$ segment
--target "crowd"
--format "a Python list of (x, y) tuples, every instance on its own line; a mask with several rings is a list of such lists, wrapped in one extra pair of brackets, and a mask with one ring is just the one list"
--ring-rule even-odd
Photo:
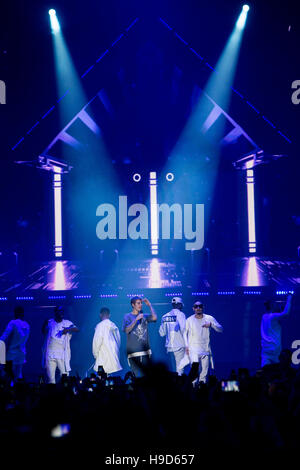
[[(155, 448), (163, 453), (211, 455), (215, 458), (240, 450), (267, 453), (297, 451), (300, 434), (299, 424), (300, 412), (300, 370), (292, 365), (292, 354), (290, 350), (281, 350), (281, 332), (278, 319), (288, 314), (291, 306), (291, 296), (289, 296), (283, 313), (266, 312), (262, 320), (262, 368), (252, 377), (247, 369), (233, 370), (227, 380), (218, 380), (214, 374), (210, 338), (210, 328), (222, 333), (223, 329), (214, 317), (203, 313), (203, 304), (197, 300), (193, 305), (194, 314), (186, 320), (182, 310), (182, 299), (175, 297), (172, 301), (172, 310), (162, 316), (159, 334), (165, 338), (166, 353), (175, 361), (173, 369), (152, 361), (148, 333), (148, 324), (158, 319), (148, 299), (131, 298), (132, 312), (125, 315), (122, 328), (127, 338), (127, 354), (130, 371), (123, 376), (119, 358), (120, 332), (111, 319), (108, 308), (101, 308), (100, 321), (96, 327), (92, 347), (95, 359), (94, 372), (88, 377), (70, 376), (70, 345), (71, 333), (79, 331), (73, 323), (63, 318), (63, 310), (56, 307), (54, 318), (46, 321), (43, 327), (45, 335), (45, 365), (47, 373), (38, 383), (27, 383), (20, 374), (20, 366), (25, 357), (25, 345), (30, 331), (23, 317), (25, 312), (18, 307), (15, 311), (15, 319), (10, 322), (2, 336), (8, 345), (7, 361), (0, 369), (0, 441), (9, 449), (33, 450), (38, 442), (41, 449), (49, 455), (71, 455), (73, 451), (96, 452), (99, 460), (116, 452), (120, 455), (145, 455)], [(149, 307), (150, 315), (146, 316), (142, 311), (143, 302)], [(61, 379), (55, 381), (58, 370)]]
[(194, 387), (192, 383), (198, 372), (192, 368), (189, 374), (180, 376), (167, 370), (163, 364), (151, 364), (146, 367), (143, 377), (135, 378), (131, 372), (124, 376), (108, 377), (103, 370), (84, 379), (63, 375), (58, 384), (27, 383), (22, 379), (12, 383), (9, 371), (3, 372), (0, 382), (0, 429), (1, 443), (5, 446), (33, 450), (37, 444), (47, 452), (73, 452), (77, 450), (90, 450), (97, 453), (99, 459), (117, 451), (120, 455), (136, 455), (155, 449), (178, 453), (212, 451), (228, 452), (243, 449), (258, 452), (271, 452), (279, 449), (288, 451), (297, 450), (300, 436), (299, 424), (300, 414), (300, 371), (291, 367), (291, 351), (283, 350), (278, 364), (268, 365), (251, 377), (246, 369), (232, 371), (230, 379), (238, 385), (239, 391), (226, 391), (224, 384), (211, 374), (207, 382)]

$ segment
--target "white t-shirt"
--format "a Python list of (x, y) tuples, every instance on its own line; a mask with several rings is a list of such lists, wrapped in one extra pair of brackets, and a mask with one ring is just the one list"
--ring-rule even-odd
[(64, 355), (66, 344), (66, 335), (63, 335), (62, 332), (65, 328), (69, 328), (70, 326), (74, 326), (72, 322), (68, 320), (62, 320), (61, 322), (57, 322), (53, 319), (49, 319), (47, 327), (48, 328), (47, 343), (47, 348), (46, 355), (47, 353), (47, 358), (52, 359), (59, 359), (64, 360)]
[(193, 351), (200, 355), (207, 355), (211, 354), (210, 341), (210, 328), (204, 327), (205, 324), (210, 323), (212, 328), (218, 332), (222, 332), (223, 328), (217, 321), (213, 316), (204, 314), (201, 319), (197, 318), (195, 314), (187, 318), (186, 325), (186, 333), (185, 335), (187, 343), (188, 348)]

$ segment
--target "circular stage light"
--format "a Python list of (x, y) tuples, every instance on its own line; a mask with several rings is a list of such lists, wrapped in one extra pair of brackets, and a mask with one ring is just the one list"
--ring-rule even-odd
[(50, 9), (48, 13), (49, 13), (50, 16), (55, 16), (56, 15), (56, 11), (54, 9)]
[(135, 182), (139, 182), (141, 179), (141, 175), (137, 173), (133, 175), (133, 179)]
[(172, 173), (167, 173), (166, 178), (166, 180), (170, 182), (174, 180), (174, 174)]
[(243, 4), (243, 10), (246, 12), (248, 12), (250, 8), (249, 5), (245, 4), (244, 6)]

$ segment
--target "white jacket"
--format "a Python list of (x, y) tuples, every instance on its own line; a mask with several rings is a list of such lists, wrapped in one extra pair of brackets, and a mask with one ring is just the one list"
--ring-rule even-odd
[(161, 323), (159, 330), (160, 337), (166, 336), (166, 340), (165, 345), (168, 351), (175, 351), (181, 348), (185, 347), (184, 335), (186, 324), (186, 319), (185, 314), (178, 309), (172, 309), (171, 311), (162, 316)]
[(103, 366), (104, 370), (107, 374), (111, 374), (118, 371), (123, 370), (119, 360), (120, 336), (119, 329), (110, 319), (106, 319), (98, 323), (96, 327), (92, 345), (93, 355), (96, 361), (95, 360), (94, 370), (97, 371), (99, 366)]

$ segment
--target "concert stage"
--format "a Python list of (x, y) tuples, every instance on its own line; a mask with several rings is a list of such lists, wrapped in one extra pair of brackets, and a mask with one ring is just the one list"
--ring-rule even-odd
[[(22, 305), (31, 328), (28, 365), (35, 375), (40, 368), (41, 331), (42, 323), (53, 315), (53, 306), (62, 305), (66, 313), (81, 329), (74, 341), (74, 369), (84, 374), (91, 362), (91, 341), (101, 306), (108, 306), (120, 329), (124, 315), (130, 310), (130, 298), (137, 294), (150, 300), (157, 311), (158, 321), (150, 333), (157, 360), (162, 359), (166, 353), (157, 329), (161, 318), (170, 309), (172, 296), (183, 297), (185, 315), (190, 316), (195, 299), (202, 299), (206, 309), (224, 325), (224, 335), (218, 335), (214, 348), (218, 370), (226, 375), (231, 366), (245, 364), (253, 370), (260, 365), (260, 322), (265, 300), (270, 299), (279, 311), (289, 292), (295, 294), (291, 317), (283, 326), (283, 345), (289, 349), (297, 331), (297, 306), (300, 281), (299, 132), (299, 85), (297, 65), (300, 38), (293, 7), (272, 2), (253, 1), (248, 7), (235, 0), (138, 2), (134, 0), (106, 2), (57, 1), (52, 6), (36, 0), (29, 3), (17, 1), (5, 5), (8, 15), (0, 48), (0, 93), (1, 132), (0, 327), (2, 333), (16, 305)], [(126, 365), (125, 350), (121, 359)]]

